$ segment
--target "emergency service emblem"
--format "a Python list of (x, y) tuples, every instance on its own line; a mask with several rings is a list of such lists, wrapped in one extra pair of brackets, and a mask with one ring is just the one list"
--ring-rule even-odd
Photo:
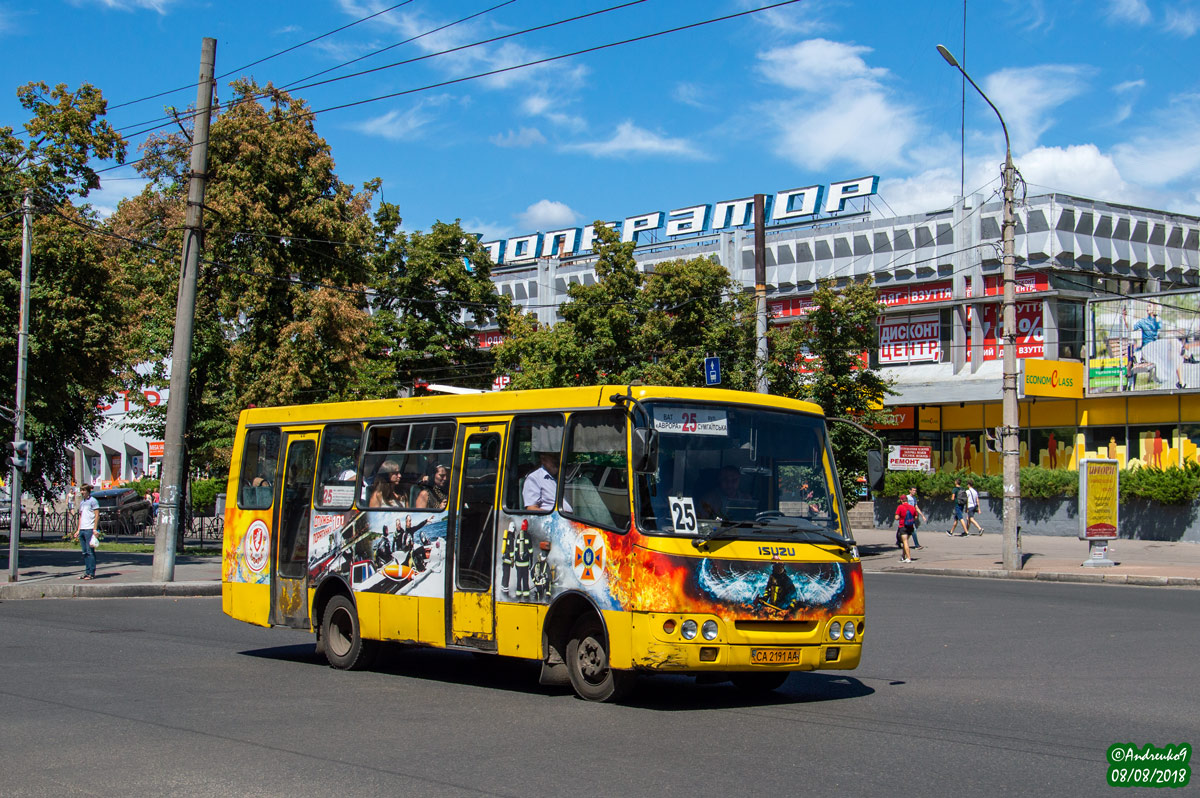
[(592, 585), (603, 571), (605, 554), (604, 539), (600, 534), (590, 532), (579, 535), (575, 543), (573, 569), (581, 584)]
[(269, 549), (269, 531), (265, 523), (260, 520), (255, 520), (248, 528), (243, 540), (244, 555), (247, 567), (254, 573), (261, 573), (267, 565)]

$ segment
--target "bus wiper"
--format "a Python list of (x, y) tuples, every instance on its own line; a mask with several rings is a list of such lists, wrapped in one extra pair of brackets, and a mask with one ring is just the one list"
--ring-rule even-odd
[(789, 531), (812, 533), (849, 551), (857, 544), (853, 539), (829, 533), (824, 527), (806, 519), (773, 516), (750, 521), (726, 521), (693, 538), (693, 545), (697, 548), (702, 548), (709, 540), (737, 537), (734, 533), (738, 530), (764, 529), (785, 527)]

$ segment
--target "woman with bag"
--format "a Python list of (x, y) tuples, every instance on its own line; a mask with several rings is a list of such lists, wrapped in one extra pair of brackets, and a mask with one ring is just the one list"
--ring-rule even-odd
[(80, 542), (84, 560), (85, 573), (78, 578), (82, 580), (93, 580), (95, 576), (96, 560), (94, 549), (98, 542), (96, 531), (96, 523), (99, 507), (98, 501), (91, 496), (91, 485), (83, 484), (80, 489), (81, 493), (81, 499), (79, 507), (79, 525), (75, 535)]

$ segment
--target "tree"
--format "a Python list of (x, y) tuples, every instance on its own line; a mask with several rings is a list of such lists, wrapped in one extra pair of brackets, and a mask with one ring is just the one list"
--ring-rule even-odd
[(71, 198), (83, 198), (100, 184), (95, 159), (124, 161), (125, 143), (103, 118), (106, 104), (99, 90), (86, 84), (73, 92), (61, 84), (51, 90), (44, 83), (31, 83), (17, 89), (21, 106), (32, 115), (20, 135), (10, 127), (0, 127), (0, 201), (5, 212), (0, 223), (0, 390), (8, 397), (14, 396), (18, 340), (21, 251), (21, 217), (18, 213), (25, 189), (31, 189), (36, 212), (33, 229), (25, 436), (35, 444), (31, 475), (23, 487), (38, 496), (46, 494), (48, 484), (66, 483), (71, 472), (70, 449), (100, 426), (99, 404), (115, 387), (113, 375), (125, 357), (122, 289), (102, 267), (102, 238), (92, 234), (98, 222), (90, 207), (72, 205)]
[(481, 388), (492, 383), (493, 355), (479, 347), (476, 330), (491, 323), (510, 308), (510, 299), (499, 296), (490, 277), (491, 260), (475, 238), (464, 233), (459, 223), (436, 222), (428, 232), (401, 233), (398, 207), (384, 202), (376, 214), (375, 287), (374, 340), (384, 355), (376, 381), (393, 386), (410, 384), (417, 379)]
[[(848, 417), (865, 424), (876, 421), (884, 398), (890, 391), (888, 382), (868, 366), (862, 354), (876, 350), (878, 343), (877, 322), (882, 309), (870, 280), (852, 281), (839, 289), (833, 281), (824, 281), (817, 286), (810, 311), (801, 321), (772, 329), (768, 334), (771, 351), (768, 372), (772, 392), (814, 402), (821, 406), (828, 417)], [(858, 479), (866, 473), (867, 451), (878, 446), (876, 440), (846, 425), (832, 424), (830, 433), (843, 490), (848, 505), (856, 504)]]
[(753, 323), (747, 324), (751, 303), (720, 264), (708, 257), (659, 263), (647, 275), (637, 270), (632, 242), (620, 242), (617, 233), (597, 221), (595, 285), (573, 284), (568, 290), (568, 301), (559, 308), (564, 320), (550, 327), (540, 327), (532, 315), (511, 312), (502, 322), (505, 339), (497, 352), (497, 368), (513, 376), (513, 388), (555, 387), (641, 380), (646, 383), (672, 385), (704, 385), (703, 358), (711, 353), (724, 357), (724, 387), (748, 389), (753, 383)]
[[(282, 91), (239, 79), (232, 84), (234, 98), (211, 125), (205, 205), (205, 251), (199, 275), (188, 416), (187, 448), (199, 467), (220, 471), (227, 466), (238, 412), (246, 406), (317, 402), (359, 397), (370, 390), (372, 329), (368, 307), (373, 226), (368, 211), (378, 180), (358, 191), (338, 178), (329, 146), (317, 133), (305, 103)], [(142, 289), (129, 309), (138, 322), (138, 355), (153, 368), (147, 375), (125, 374), (131, 383), (164, 385), (167, 377), (177, 293), (180, 234), (187, 188), (188, 140), (182, 133), (151, 138), (139, 170), (152, 182), (140, 196), (122, 203), (109, 225), (136, 243), (115, 253), (112, 263), (128, 284)], [(162, 428), (162, 410), (148, 413), (148, 426)]]

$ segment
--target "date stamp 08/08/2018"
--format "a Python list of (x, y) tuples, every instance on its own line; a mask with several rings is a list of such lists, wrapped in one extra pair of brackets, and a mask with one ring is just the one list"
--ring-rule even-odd
[(1169, 787), (1173, 788), (1186, 786), (1190, 780), (1190, 768), (1189, 764), (1192, 747), (1190, 743), (1171, 744), (1161, 748), (1150, 744), (1140, 747), (1130, 743), (1118, 743), (1110, 746), (1107, 751), (1107, 783), (1114, 787)]

